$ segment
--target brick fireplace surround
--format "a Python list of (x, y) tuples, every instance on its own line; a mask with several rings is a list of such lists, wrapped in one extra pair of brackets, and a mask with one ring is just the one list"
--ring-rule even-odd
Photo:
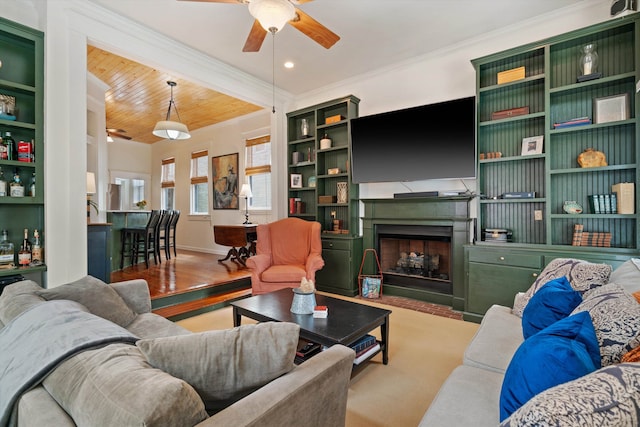
[[(363, 228), (363, 245), (364, 249), (373, 248), (380, 253), (379, 243), (377, 237), (378, 229), (385, 229), (387, 225), (404, 226), (420, 226), (451, 227), (450, 278), (451, 285), (444, 288), (429, 288), (419, 289), (414, 286), (408, 287), (389, 283), (383, 278), (383, 294), (410, 298), (433, 303), (451, 306), (454, 310), (464, 310), (465, 295), (464, 274), (464, 245), (470, 243), (473, 220), (469, 215), (469, 207), (472, 198), (464, 196), (452, 197), (409, 198), (391, 199), (361, 199), (364, 205)], [(377, 274), (377, 268), (372, 257), (368, 257), (363, 270), (363, 274)]]

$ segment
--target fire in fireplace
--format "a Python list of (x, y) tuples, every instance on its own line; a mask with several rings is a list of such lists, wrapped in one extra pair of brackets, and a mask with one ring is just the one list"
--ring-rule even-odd
[(409, 288), (431, 290), (451, 294), (452, 290), (451, 275), (451, 247), (452, 227), (448, 226), (412, 225), (385, 225), (376, 225), (377, 247), (385, 283)]

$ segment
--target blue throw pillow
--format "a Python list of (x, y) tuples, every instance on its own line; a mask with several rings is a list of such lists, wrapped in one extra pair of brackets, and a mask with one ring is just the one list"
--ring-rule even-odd
[(545, 284), (534, 294), (525, 308), (522, 317), (522, 322), (523, 336), (526, 339), (559, 320), (567, 317), (582, 301), (581, 293), (573, 289), (569, 281), (566, 277), (561, 277), (550, 281)]
[(582, 312), (558, 321), (529, 338), (522, 343), (514, 355), (505, 373), (500, 396), (500, 422), (505, 419), (534, 396), (543, 391), (555, 386), (578, 378), (593, 372), (601, 367), (600, 353), (597, 339), (590, 315), (586, 312)]

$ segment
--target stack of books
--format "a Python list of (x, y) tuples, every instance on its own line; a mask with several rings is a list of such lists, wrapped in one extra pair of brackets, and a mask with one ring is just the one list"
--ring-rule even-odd
[(608, 194), (596, 194), (587, 196), (591, 213), (598, 214), (615, 214), (618, 212), (617, 207), (617, 197), (616, 193), (612, 193)]
[(322, 346), (320, 344), (312, 342), (308, 342), (301, 340), (298, 345), (295, 356), (294, 363), (299, 364), (309, 359), (320, 352), (322, 350)]
[(554, 123), (553, 127), (556, 129), (572, 127), (579, 126), (588, 125), (592, 123), (591, 119), (588, 117), (578, 117), (580, 118), (576, 118), (565, 121)]
[(380, 345), (374, 336), (370, 335), (365, 335), (357, 341), (349, 346), (356, 352), (356, 356), (354, 362), (357, 365), (368, 359), (370, 356), (376, 353), (380, 350)]
[(572, 242), (572, 246), (582, 246), (605, 247), (611, 247), (611, 233), (607, 232), (585, 232), (582, 224), (575, 224)]

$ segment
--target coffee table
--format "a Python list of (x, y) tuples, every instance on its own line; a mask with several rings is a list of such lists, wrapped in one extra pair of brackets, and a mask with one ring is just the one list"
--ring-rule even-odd
[(389, 328), (389, 316), (392, 311), (324, 295), (316, 294), (316, 304), (328, 306), (328, 318), (314, 318), (312, 314), (295, 314), (290, 311), (293, 295), (292, 289), (287, 288), (274, 292), (263, 294), (232, 302), (234, 321), (234, 326), (240, 326), (242, 316), (261, 322), (267, 321), (292, 322), (300, 325), (300, 337), (307, 340), (329, 347), (336, 344), (349, 346), (376, 328), (380, 326), (380, 351), (371, 355), (367, 360), (382, 351), (383, 364), (388, 364)]

